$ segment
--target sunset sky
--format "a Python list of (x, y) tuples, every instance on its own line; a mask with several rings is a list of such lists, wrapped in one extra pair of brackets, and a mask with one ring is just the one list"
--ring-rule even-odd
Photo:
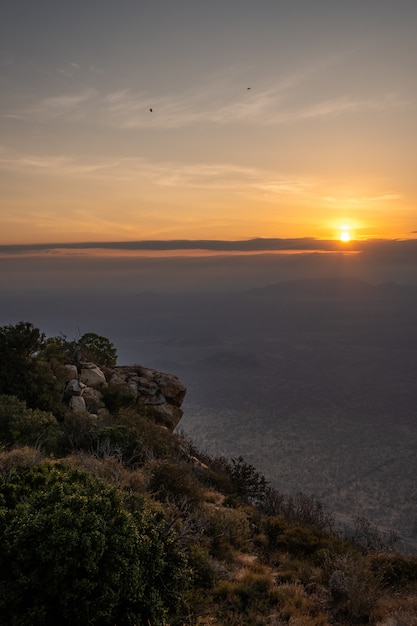
[(416, 139), (417, 135), (417, 2), (413, 0), (291, 0), (160, 0), (156, 2), (141, 0), (3, 0), (0, 31), (0, 245), (16, 244), (188, 239), (338, 238), (344, 229), (353, 238), (416, 238), (417, 229)]

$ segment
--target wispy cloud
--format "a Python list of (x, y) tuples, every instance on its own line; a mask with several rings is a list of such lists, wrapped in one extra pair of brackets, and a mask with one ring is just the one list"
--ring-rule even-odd
[(41, 99), (34, 103), (25, 107), (18, 107), (12, 111), (9, 111), (2, 115), (8, 115), (27, 120), (48, 121), (60, 118), (64, 118), (84, 117), (88, 115), (88, 109), (87, 104), (92, 103), (97, 94), (96, 90), (89, 88), (76, 93), (53, 96)]
[[(348, 95), (343, 93), (320, 93), (314, 82), (340, 62), (339, 57), (307, 66), (299, 70), (278, 76), (264, 76), (262, 85), (246, 83), (248, 69), (230, 67), (183, 91), (157, 94), (149, 90), (135, 90), (129, 87), (104, 93), (93, 86), (77, 91), (46, 97), (28, 106), (5, 111), (4, 114), (20, 118), (45, 121), (60, 119), (65, 120), (84, 119), (95, 125), (125, 130), (155, 129), (159, 130), (184, 128), (199, 125), (226, 125), (249, 124), (265, 126), (291, 124), (301, 120), (310, 120), (334, 116), (349, 115), (366, 110), (384, 111), (409, 107), (407, 99), (396, 93), (377, 93), (365, 96)], [(71, 79), (83, 70), (76, 62), (70, 62), (55, 71), (63, 76)], [(96, 68), (90, 67), (90, 75), (99, 72)], [(333, 82), (325, 81), (331, 88)]]
[(410, 102), (394, 94), (388, 94), (381, 97), (370, 98), (340, 97), (324, 100), (292, 112), (287, 112), (285, 116), (289, 122), (291, 120), (320, 118), (364, 111), (385, 111), (401, 109), (408, 107)]
[[(340, 92), (341, 86), (333, 86), (334, 81), (329, 78), (329, 73), (335, 72), (353, 52), (349, 51), (343, 54), (310, 63), (296, 71), (275, 75), (263, 76), (262, 84), (252, 84), (252, 80), (246, 83), (248, 73), (254, 73), (255, 69), (230, 67), (185, 91), (156, 95), (146, 91), (138, 91), (128, 88), (109, 93), (99, 100), (99, 119), (103, 124), (123, 129), (139, 129), (146, 128), (175, 129), (199, 124), (220, 125), (245, 123), (267, 126), (273, 124), (291, 124), (298, 121), (352, 114), (368, 110), (385, 111), (402, 109), (410, 106), (409, 100), (397, 92), (378, 92), (361, 95)], [(321, 92), (319, 85), (324, 82), (327, 88)]]
[(154, 162), (141, 158), (101, 158), (86, 160), (77, 159), (70, 156), (60, 155), (12, 154), (0, 149), (0, 169), (17, 173), (26, 174), (79, 177), (86, 177), (90, 180), (102, 180), (123, 182), (144, 180), (161, 187), (236, 191), (236, 193), (259, 192), (271, 195), (303, 194), (319, 183), (311, 176), (295, 176), (284, 172), (278, 173), (252, 167), (246, 167), (230, 163), (187, 163), (171, 161)]
[(69, 78), (74, 78), (72, 77), (76, 76), (80, 69), (80, 65), (77, 63), (73, 62), (69, 62), (66, 66), (56, 69), (57, 73)]
[(388, 193), (381, 194), (374, 196), (364, 196), (344, 197), (325, 196), (323, 200), (330, 203), (340, 203), (342, 200), (344, 205), (348, 204), (361, 206), (368, 205), (372, 203), (377, 203), (382, 202), (393, 201), (403, 198), (402, 194), (394, 192), (386, 192)]
[(283, 95), (282, 88), (278, 87), (256, 92), (251, 90), (231, 95), (228, 100), (212, 93), (193, 93), (153, 98), (145, 93), (135, 93), (130, 90), (110, 94), (103, 99), (100, 108), (100, 120), (104, 124), (123, 129), (161, 128), (173, 129), (200, 124), (212, 124), (219, 125), (249, 123), (267, 126), (273, 124), (290, 124), (298, 121), (346, 115), (364, 111), (386, 111), (403, 109), (409, 106), (409, 101), (390, 94), (371, 98), (349, 97), (345, 96), (323, 99), (307, 105), (299, 103), (286, 103)]

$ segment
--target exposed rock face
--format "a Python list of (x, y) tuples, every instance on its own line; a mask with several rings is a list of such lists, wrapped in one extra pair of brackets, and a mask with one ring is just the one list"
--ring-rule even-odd
[(175, 375), (140, 366), (123, 366), (111, 368), (101, 368), (93, 363), (81, 363), (79, 368), (74, 370), (74, 366), (67, 366), (68, 372), (68, 378), (64, 396), (68, 401), (70, 409), (77, 412), (87, 411), (99, 415), (108, 414), (102, 390), (107, 388), (126, 396), (130, 396), (132, 404), (152, 409), (152, 414), (156, 422), (167, 427), (171, 432), (177, 426), (183, 414), (181, 408), (186, 392), (186, 388)]
[(81, 363), (80, 380), (83, 384), (89, 387), (95, 388), (99, 388), (106, 384), (106, 378), (104, 372), (98, 366), (91, 362)]
[(78, 395), (75, 395), (70, 398), (69, 403), (69, 408), (74, 412), (85, 412), (86, 410), (86, 405), (85, 400), (82, 396)]

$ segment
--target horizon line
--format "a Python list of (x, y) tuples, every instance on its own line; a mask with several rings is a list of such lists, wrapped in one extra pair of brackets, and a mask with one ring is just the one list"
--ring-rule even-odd
[(0, 244), (0, 253), (6, 254), (49, 251), (56, 250), (83, 250), (94, 249), (132, 251), (206, 250), (222, 252), (289, 251), (350, 251), (360, 251), (376, 244), (383, 245), (404, 245), (417, 244), (417, 238), (373, 238), (344, 242), (337, 239), (321, 239), (313, 237), (283, 238), (270, 238), (256, 237), (250, 239), (238, 240), (200, 239), (145, 240), (66, 242), (8, 244)]

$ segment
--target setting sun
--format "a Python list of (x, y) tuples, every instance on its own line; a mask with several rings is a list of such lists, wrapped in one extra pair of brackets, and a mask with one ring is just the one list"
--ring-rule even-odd
[(351, 239), (350, 231), (348, 230), (342, 230), (340, 233), (339, 237), (340, 241), (345, 242), (349, 242)]

